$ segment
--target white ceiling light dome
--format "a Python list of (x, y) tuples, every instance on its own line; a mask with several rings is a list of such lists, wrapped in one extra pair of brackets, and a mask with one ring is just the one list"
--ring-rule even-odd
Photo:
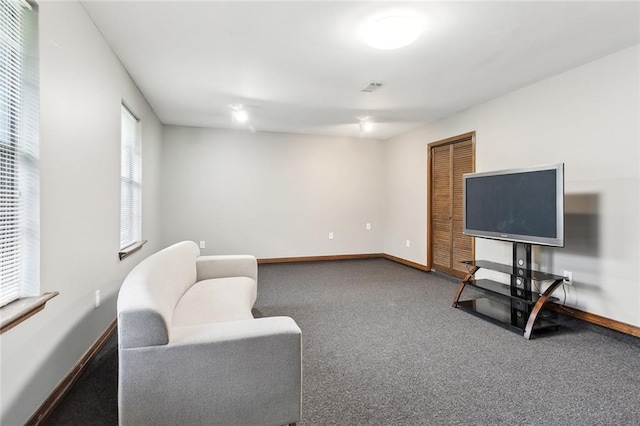
[(410, 11), (397, 11), (390, 11), (376, 15), (366, 20), (362, 25), (359, 32), (361, 38), (370, 46), (379, 49), (390, 50), (404, 47), (416, 41), (424, 29), (424, 23), (420, 16)]

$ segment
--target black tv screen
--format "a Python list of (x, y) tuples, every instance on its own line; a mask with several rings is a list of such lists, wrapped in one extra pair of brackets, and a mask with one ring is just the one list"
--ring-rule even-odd
[(468, 235), (509, 241), (563, 247), (564, 243), (564, 189), (563, 164), (558, 164), (527, 168), (468, 174), (464, 174), (464, 234)]

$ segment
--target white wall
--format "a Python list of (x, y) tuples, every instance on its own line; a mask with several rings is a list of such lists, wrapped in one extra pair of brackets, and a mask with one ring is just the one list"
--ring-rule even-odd
[[(162, 215), (163, 241), (167, 244), (182, 240), (207, 241), (203, 254), (247, 253), (262, 258), (367, 253), (380, 253), (383, 247), (382, 240), (383, 208), (382, 141), (373, 140), (272, 133), (165, 126), (163, 153), (163, 204)], [(334, 232), (335, 240), (328, 240), (328, 232)], [(364, 228), (367, 222), (373, 224), (370, 232)]]
[[(386, 200), (385, 252), (426, 265), (426, 160), (428, 143), (470, 131), (476, 130), (476, 171), (483, 171), (559, 162), (565, 162), (566, 218), (566, 247), (562, 249), (539, 249), (534, 252), (540, 268), (555, 272), (572, 271), (575, 285), (568, 289), (568, 303), (583, 310), (634, 325), (640, 325), (640, 285), (636, 272), (639, 266), (639, 148), (640, 86), (639, 47), (635, 46), (527, 87), (390, 140), (385, 145), (387, 185)], [(476, 257), (509, 263), (511, 259), (510, 246), (506, 243), (476, 239)], [(417, 242), (409, 250), (402, 245), (407, 238)]]
[[(122, 280), (130, 268), (144, 257), (159, 248), (159, 191), (161, 151), (161, 124), (78, 2), (44, 3), (40, 4), (41, 148), (41, 292), (59, 291), (60, 295), (50, 301), (44, 310), (1, 336), (1, 425), (19, 425), (26, 421), (115, 317), (115, 297)], [(139, 252), (122, 262), (118, 260), (119, 238), (120, 106), (123, 99), (142, 121), (144, 201), (143, 237), (150, 242)], [(102, 305), (94, 310), (94, 293), (99, 288), (102, 294)]]

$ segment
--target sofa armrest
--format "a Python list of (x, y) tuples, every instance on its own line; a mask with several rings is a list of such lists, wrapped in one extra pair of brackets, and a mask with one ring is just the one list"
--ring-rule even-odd
[(219, 255), (215, 256), (201, 256), (196, 259), (197, 281), (208, 279), (232, 277), (242, 276), (251, 278), (257, 281), (257, 261), (255, 257), (250, 255)]
[(169, 345), (120, 350), (120, 370), (129, 373), (120, 375), (120, 424), (232, 424), (257, 425), (294, 423), (300, 420), (302, 375), (301, 368), (301, 330), (294, 321), (286, 316), (171, 328)]

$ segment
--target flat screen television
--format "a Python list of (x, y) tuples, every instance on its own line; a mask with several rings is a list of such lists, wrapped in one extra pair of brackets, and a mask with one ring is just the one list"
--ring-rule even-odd
[(526, 168), (467, 174), (463, 175), (463, 219), (463, 233), (472, 236), (516, 242), (560, 247), (564, 247), (564, 164), (553, 164)]

